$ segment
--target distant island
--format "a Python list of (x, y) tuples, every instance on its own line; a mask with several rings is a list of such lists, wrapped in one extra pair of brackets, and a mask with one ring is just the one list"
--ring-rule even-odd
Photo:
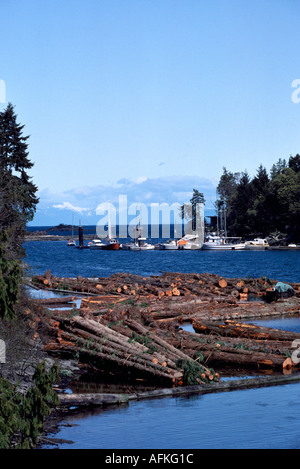
[(76, 229), (79, 227), (72, 225), (67, 225), (62, 223), (54, 227), (48, 228), (47, 227), (47, 231), (71, 231), (72, 229)]

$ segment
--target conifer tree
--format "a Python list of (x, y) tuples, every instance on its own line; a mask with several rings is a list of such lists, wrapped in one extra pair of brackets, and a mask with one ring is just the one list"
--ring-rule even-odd
[(36, 196), (37, 188), (32, 182), (27, 172), (34, 164), (28, 159), (28, 136), (23, 136), (23, 131), (24, 125), (17, 124), (17, 117), (14, 111), (12, 104), (8, 104), (7, 108), (0, 114), (0, 244), (1, 254), (0, 275), (1, 283), (6, 286), (6, 294), (0, 295), (0, 316), (12, 316), (12, 306), (17, 295), (16, 287), (19, 283), (21, 273), (21, 269), (17, 267), (16, 263), (20, 263), (24, 253), (22, 246), (26, 230), (26, 223), (33, 218), (38, 200)]

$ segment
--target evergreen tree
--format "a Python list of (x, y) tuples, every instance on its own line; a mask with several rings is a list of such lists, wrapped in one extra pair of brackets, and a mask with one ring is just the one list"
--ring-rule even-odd
[(298, 154), (294, 157), (291, 156), (289, 160), (289, 167), (295, 171), (296, 173), (300, 172), (300, 155)]
[(231, 202), (235, 194), (237, 186), (239, 182), (240, 178), (240, 173), (234, 173), (227, 171), (226, 167), (223, 167), (223, 173), (220, 179), (219, 183), (217, 187), (217, 194), (219, 197), (219, 205), (225, 206), (227, 210), (230, 209)]
[(258, 169), (256, 175), (251, 181), (247, 173), (232, 173), (223, 168), (223, 173), (217, 188), (219, 198), (216, 202), (216, 209), (226, 211), (228, 235), (248, 237), (259, 236), (265, 237), (274, 232), (279, 232), (289, 240), (299, 243), (300, 239), (300, 156), (298, 153), (295, 157), (291, 156), (288, 163), (283, 159), (279, 159), (277, 163), (272, 166), (269, 176), (266, 170), (261, 164)]
[(205, 199), (203, 193), (202, 193), (195, 189), (193, 189), (193, 194), (191, 199), (190, 200), (190, 204), (184, 204), (180, 207), (179, 212), (179, 216), (183, 219), (185, 218), (189, 223), (191, 231), (195, 231), (199, 226), (197, 228), (197, 222), (200, 221), (199, 218), (199, 205), (205, 204)]
[(249, 210), (251, 209), (253, 200), (253, 188), (250, 181), (250, 178), (247, 172), (243, 172), (240, 178), (240, 180), (236, 188), (231, 204), (230, 217), (228, 220), (228, 233), (235, 236), (240, 236), (245, 237), (254, 230), (252, 225), (253, 219), (249, 215)]
[(251, 225), (252, 227), (252, 233), (264, 237), (268, 235), (273, 228), (272, 221), (272, 209), (274, 201), (270, 192), (270, 180), (266, 168), (260, 165), (255, 176), (251, 182), (253, 194), (252, 207), (248, 210), (248, 214), (252, 221)]
[[(17, 124), (17, 117), (14, 112), (13, 104), (8, 104), (7, 108), (0, 114), (0, 244), (1, 254), (0, 277), (1, 283), (6, 285), (6, 290), (9, 298), (2, 292), (0, 299), (0, 317), (13, 315), (12, 310), (13, 298), (17, 296), (17, 291), (16, 287), (19, 283), (21, 274), (20, 263), (21, 259), (24, 254), (22, 247), (26, 229), (26, 223), (33, 219), (38, 198), (36, 197), (37, 187), (32, 183), (27, 171), (32, 168), (33, 164), (28, 157), (27, 145), (28, 136), (23, 136), (23, 131), (24, 125)], [(19, 261), (19, 267), (16, 265)]]

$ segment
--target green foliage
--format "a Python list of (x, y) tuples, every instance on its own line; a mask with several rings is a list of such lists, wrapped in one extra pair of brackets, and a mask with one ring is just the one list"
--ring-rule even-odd
[(15, 385), (11, 384), (6, 380), (0, 377), (0, 449), (8, 449), (12, 448), (25, 449), (36, 447), (39, 435), (43, 432), (43, 423), (46, 416), (50, 414), (52, 405), (58, 404), (58, 398), (55, 392), (52, 388), (55, 381), (58, 377), (58, 370), (56, 364), (47, 372), (45, 367), (45, 363), (43, 362), (37, 365), (33, 378), (35, 384), (29, 389), (25, 395), (18, 391)]
[(17, 301), (19, 292), (19, 285), (21, 278), (22, 273), (19, 260), (14, 259), (7, 259), (4, 246), (5, 240), (5, 233), (0, 233), (0, 318), (12, 319), (15, 318), (14, 306)]
[(197, 224), (197, 219), (199, 216), (199, 205), (205, 204), (205, 201), (203, 193), (199, 192), (197, 189), (193, 189), (193, 194), (191, 199), (190, 200), (190, 204), (183, 204), (179, 209), (179, 216), (183, 219), (184, 219), (188, 220), (191, 224), (191, 229), (195, 231)]
[[(199, 384), (199, 380), (203, 381), (203, 379), (200, 375), (204, 372), (204, 368), (201, 365), (201, 364), (195, 361), (182, 359), (184, 360), (179, 359), (176, 363), (182, 370), (183, 372), (183, 384), (188, 386), (189, 385), (195, 385)], [(211, 370), (212, 374), (214, 374), (214, 370)], [(199, 360), (201, 357), (201, 355), (199, 355)]]
[(286, 234), (289, 239), (296, 242), (300, 242), (300, 154), (290, 158), (289, 161), (279, 159), (277, 163), (273, 165), (269, 174), (261, 164), (252, 180), (246, 172), (232, 174), (225, 167), (217, 188), (218, 198), (216, 205), (217, 209), (226, 208), (228, 236), (254, 237), (259, 236), (265, 237), (275, 232)]
[(27, 141), (29, 137), (22, 134), (24, 126), (17, 123), (17, 119), (12, 105), (8, 104), (7, 108), (0, 114), (0, 317), (14, 317), (13, 306), (17, 299), (21, 274), (21, 260), (24, 255), (24, 251), (22, 246), (26, 230), (26, 222), (32, 220), (38, 200), (35, 194), (38, 188), (31, 182), (27, 172), (33, 165), (28, 158)]

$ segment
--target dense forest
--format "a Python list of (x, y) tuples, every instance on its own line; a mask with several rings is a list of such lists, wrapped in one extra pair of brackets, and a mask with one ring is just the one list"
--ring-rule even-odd
[(258, 167), (255, 177), (251, 178), (247, 172), (232, 173), (224, 167), (217, 189), (216, 209), (220, 213), (226, 214), (227, 236), (240, 236), (246, 239), (250, 239), (254, 237), (272, 237), (282, 242), (300, 242), (300, 154), (295, 156), (290, 156), (289, 160), (280, 159), (272, 167), (269, 174), (263, 164)]

